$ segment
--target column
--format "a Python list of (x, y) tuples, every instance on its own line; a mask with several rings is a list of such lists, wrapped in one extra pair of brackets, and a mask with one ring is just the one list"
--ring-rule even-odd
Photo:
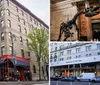
[(81, 63), (80, 65), (80, 75), (81, 73)]
[(68, 67), (68, 78), (70, 73), (69, 72), (69, 64)]
[[(92, 27), (91, 22), (91, 18), (87, 17), (86, 18), (86, 24), (87, 30), (86, 28), (87, 32), (87, 36), (88, 40), (92, 40)], [(89, 1), (86, 0), (85, 4), (85, 8), (89, 7)]]
[(75, 69), (75, 65), (73, 65), (73, 75), (76, 76)]

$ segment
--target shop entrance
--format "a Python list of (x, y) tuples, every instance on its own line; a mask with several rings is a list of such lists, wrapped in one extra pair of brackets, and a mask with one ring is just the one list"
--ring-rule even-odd
[(20, 66), (14, 66), (14, 65), (11, 59), (6, 59), (2, 61), (4, 63), (0, 64), (0, 81), (18, 81), (18, 80), (22, 81), (29, 80), (27, 81), (31, 80), (30, 71), (29, 72), (29, 67), (25, 66), (26, 67), (22, 66), (24, 67)]

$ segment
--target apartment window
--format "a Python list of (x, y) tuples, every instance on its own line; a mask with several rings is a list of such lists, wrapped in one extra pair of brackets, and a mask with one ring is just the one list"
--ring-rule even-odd
[(3, 16), (4, 14), (4, 10), (1, 10), (0, 12), (0, 16)]
[(30, 17), (30, 21), (32, 22), (32, 17)]
[(71, 50), (68, 50), (67, 53), (69, 56), (71, 54)]
[(79, 53), (80, 52), (80, 48), (76, 48), (76, 53)]
[(28, 40), (26, 38), (26, 43), (28, 47)]
[(2, 57), (5, 53), (5, 46), (1, 47), (1, 55)]
[(7, 5), (9, 6), (9, 2), (10, 1), (6, 0)]
[(64, 52), (60, 52), (60, 56), (63, 56)]
[(11, 10), (7, 9), (7, 15), (10, 16), (10, 11)]
[(55, 47), (55, 51), (57, 51), (57, 47)]
[(22, 9), (22, 14), (24, 17), (24, 13)]
[(2, 19), (1, 24), (2, 28), (4, 25), (4, 21)]
[(16, 5), (16, 10), (18, 13), (18, 7)]
[(18, 25), (18, 29), (21, 33), (21, 27), (22, 26)]
[(33, 65), (33, 73), (36, 73), (36, 67), (37, 66)]
[(24, 33), (26, 33), (27, 35), (27, 31), (25, 27), (24, 29)]
[(25, 20), (23, 18), (23, 23), (25, 26)]
[(91, 49), (91, 45), (87, 46), (86, 47), (86, 51), (90, 51)]
[(51, 53), (50, 59), (52, 59), (52, 55)]
[(1, 35), (1, 41), (4, 40), (4, 32), (2, 32)]
[(100, 44), (97, 44), (97, 49), (100, 49)]
[(57, 53), (55, 53), (54, 58), (57, 58)]
[(28, 52), (28, 56), (30, 56), (30, 52)]
[(12, 51), (13, 50), (11, 45), (10, 47), (9, 45), (9, 50), (10, 54), (13, 54)]
[(13, 38), (12, 37), (11, 32), (9, 32), (9, 39)]
[(22, 57), (24, 57), (24, 50), (22, 48), (21, 51)]
[(10, 20), (6, 21), (8, 22), (8, 27), (11, 27), (11, 21)]
[(20, 18), (17, 14), (17, 19), (20, 23)]
[(22, 37), (20, 37), (20, 42), (22, 42)]

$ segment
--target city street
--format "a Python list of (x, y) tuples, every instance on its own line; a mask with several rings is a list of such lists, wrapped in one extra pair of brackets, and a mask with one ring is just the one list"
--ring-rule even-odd
[(88, 82), (71, 82), (59, 81), (52, 81), (51, 80), (50, 85), (100, 85), (100, 83), (96, 83)]
[(19, 81), (21, 82), (13, 82), (7, 81), (9, 82), (0, 82), (0, 85), (49, 85), (48, 81), (33, 81), (27, 82), (29, 81), (25, 82), (27, 81), (23, 82)]

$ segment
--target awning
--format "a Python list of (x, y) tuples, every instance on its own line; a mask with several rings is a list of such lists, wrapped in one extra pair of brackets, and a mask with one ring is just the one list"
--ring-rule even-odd
[(4, 63), (5, 59), (1, 60), (0, 59), (0, 64)]
[(26, 62), (21, 60), (15, 60), (15, 63), (14, 63), (14, 59), (10, 59), (13, 64), (15, 64), (15, 65), (16, 66), (29, 67), (29, 63)]

